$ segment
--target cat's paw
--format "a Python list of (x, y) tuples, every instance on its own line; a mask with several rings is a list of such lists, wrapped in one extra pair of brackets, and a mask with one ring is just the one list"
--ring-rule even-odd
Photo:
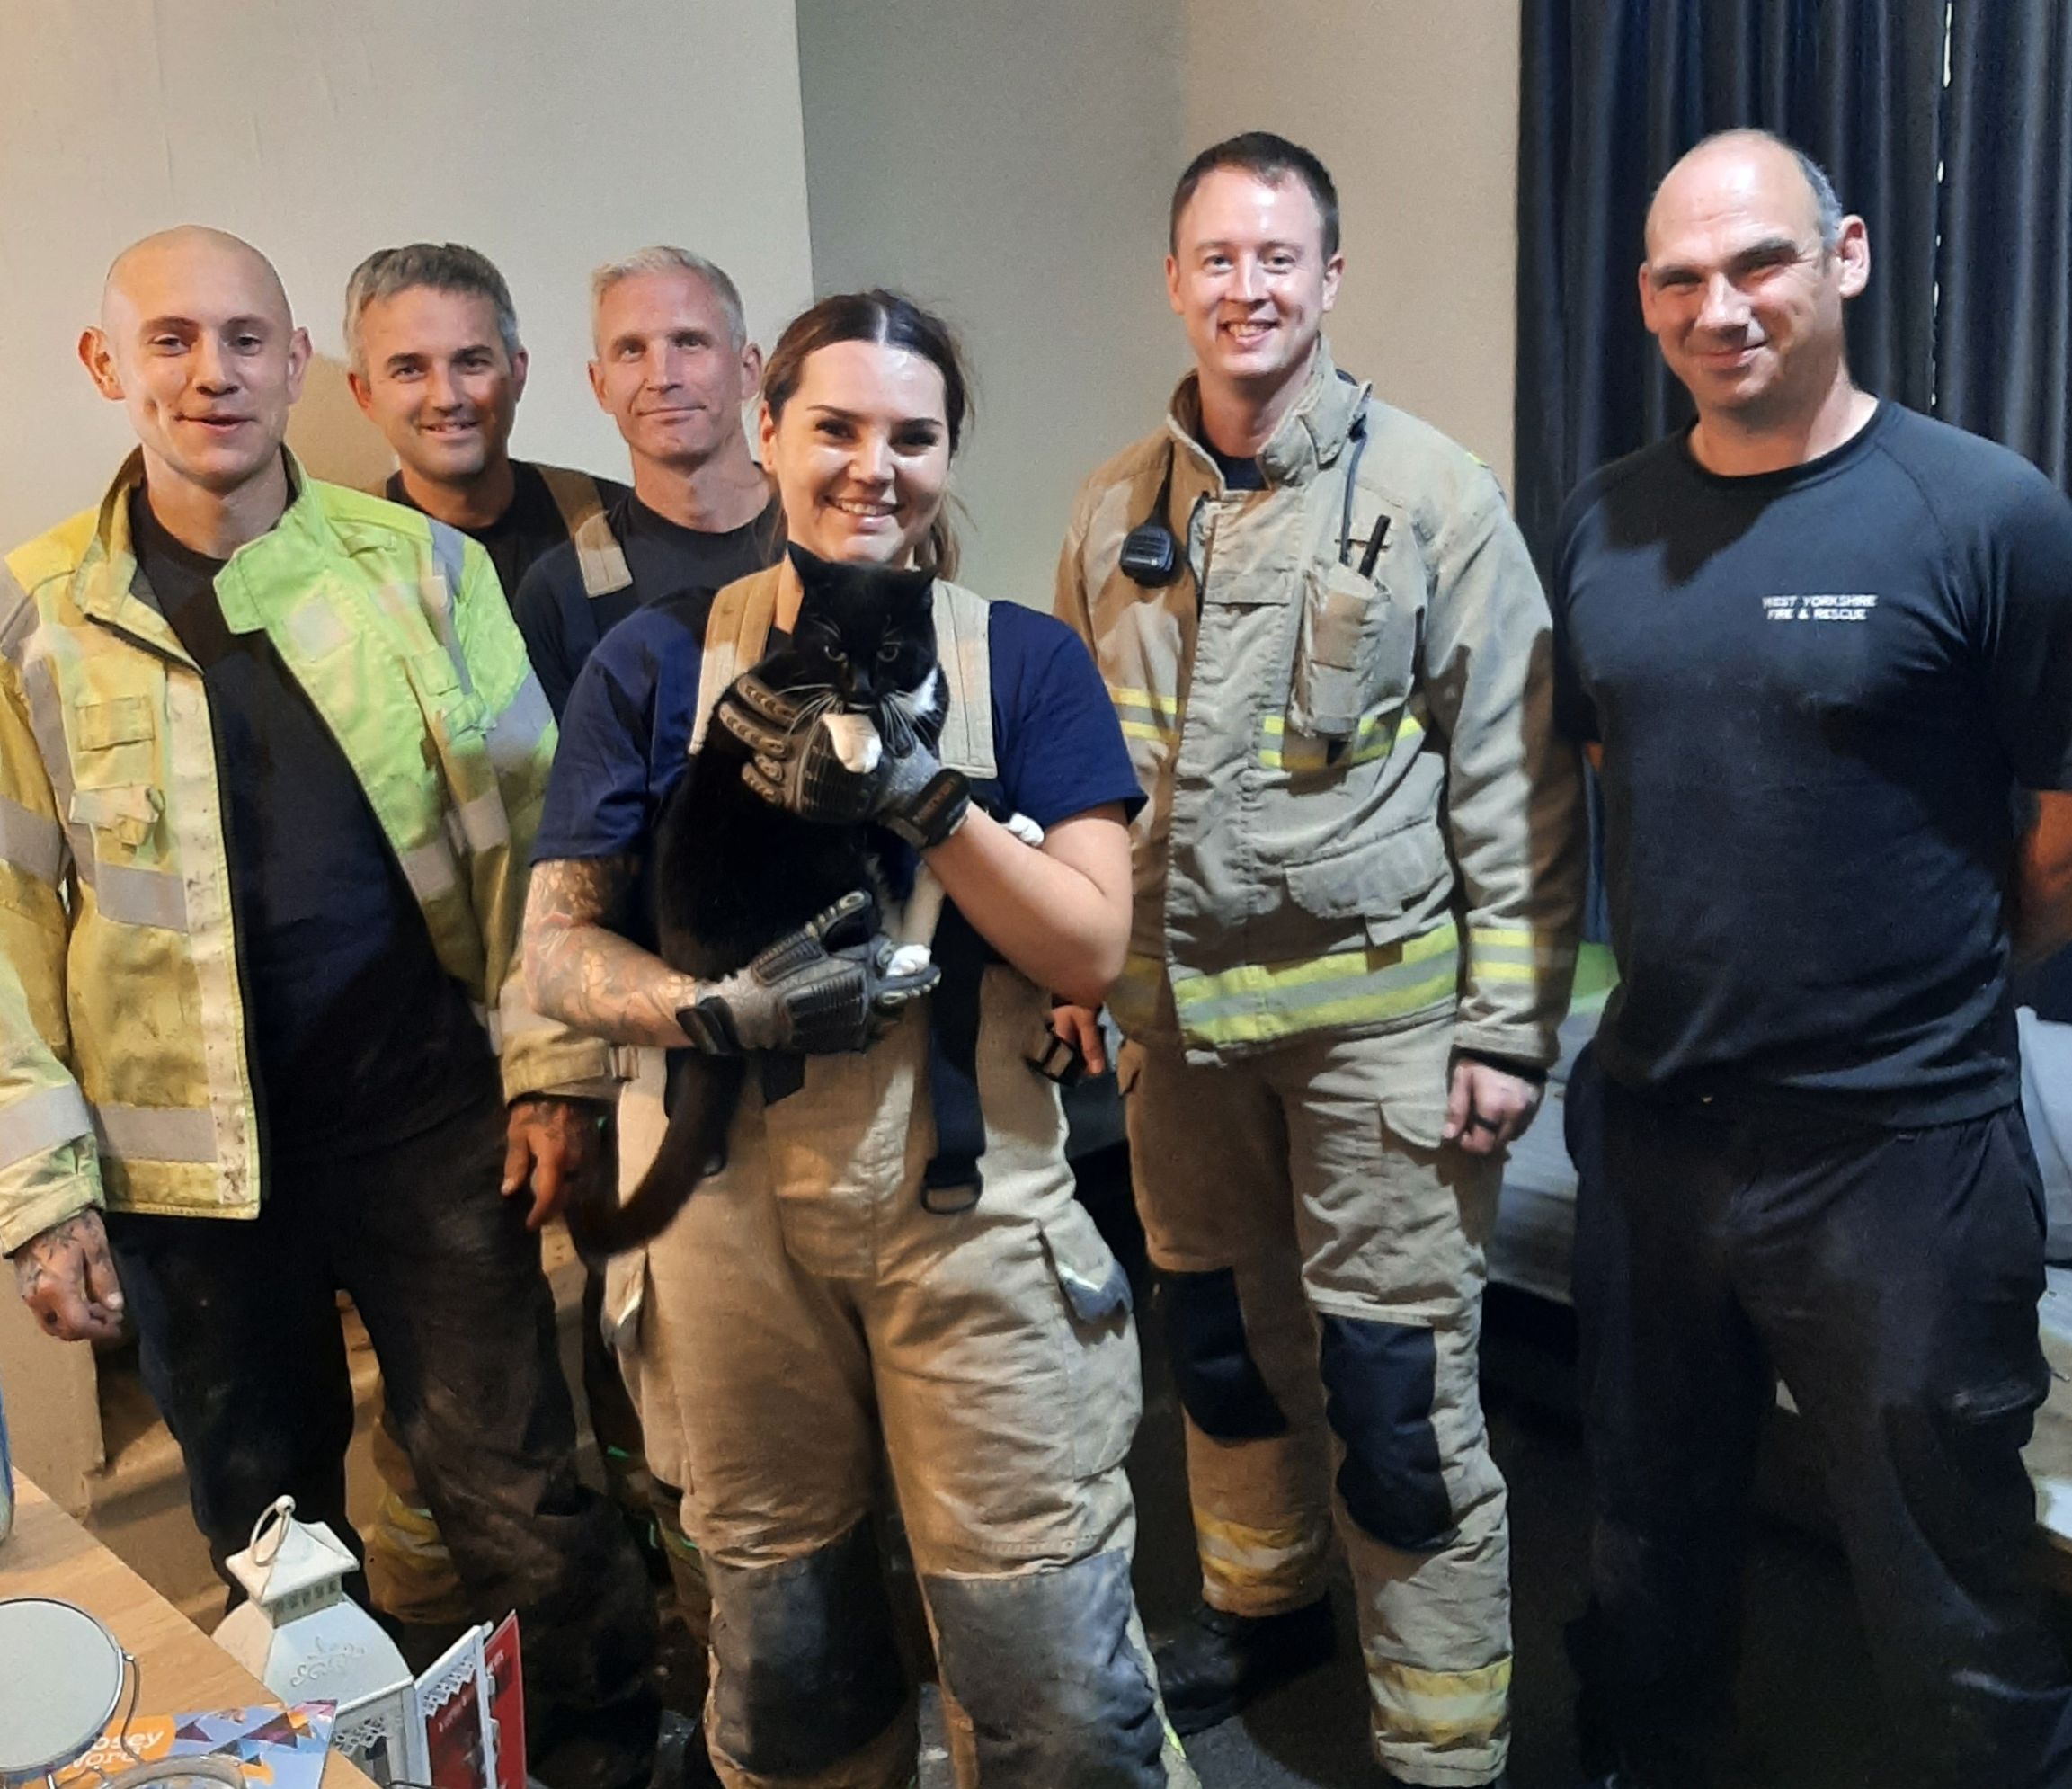
[(823, 716), (819, 723), (825, 730), (838, 761), (853, 775), (867, 775), (877, 769), (883, 755), (883, 742), (868, 715), (833, 711)]
[(1045, 835), (1044, 828), (1025, 814), (1015, 812), (1003, 823), (1008, 830), (1021, 841), (1033, 849), (1041, 849)]
[(927, 944), (904, 944), (896, 947), (888, 959), (885, 971), (888, 975), (912, 976), (927, 969), (931, 962), (931, 949)]

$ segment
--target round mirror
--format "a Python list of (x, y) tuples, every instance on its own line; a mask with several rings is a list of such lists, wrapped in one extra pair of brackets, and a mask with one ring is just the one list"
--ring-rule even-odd
[(114, 1638), (97, 1618), (71, 1605), (50, 1598), (0, 1599), (0, 1683), (8, 1687), (0, 1702), (0, 1776), (38, 1777), (72, 1762), (101, 1735), (121, 1702), (127, 1660)]

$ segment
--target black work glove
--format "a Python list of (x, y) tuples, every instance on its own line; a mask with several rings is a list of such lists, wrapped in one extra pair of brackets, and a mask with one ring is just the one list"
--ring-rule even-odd
[(844, 763), (833, 727), (868, 728), (867, 719), (829, 714), (824, 705), (772, 691), (750, 672), (738, 677), (715, 708), (716, 721), (748, 746), (753, 755), (742, 772), (743, 781), (763, 799), (803, 819), (835, 824), (874, 820), (918, 850), (931, 849), (952, 835), (964, 820), (971, 799), (968, 781), (962, 773), (944, 767), (931, 748), (909, 727), (904, 749), (888, 748), (880, 738)]
[[(805, 698), (773, 691), (751, 672), (741, 674), (716, 703), (712, 719), (748, 747), (753, 756), (742, 769), (742, 780), (762, 799), (806, 821), (834, 824), (857, 824), (868, 818), (878, 794), (883, 748), (872, 742), (857, 765), (845, 764), (825, 720), (831, 716), (826, 696)], [(859, 717), (856, 724), (866, 730), (869, 724)]]
[[(678, 1010), (677, 1020), (694, 1046), (711, 1055), (769, 1049), (810, 1055), (860, 1052), (895, 1024), (907, 1003), (935, 988), (941, 973), (932, 963), (913, 972), (893, 972), (894, 941), (860, 922), (872, 907), (869, 894), (858, 890), (760, 953), (746, 968), (714, 982), (694, 1004)], [(831, 946), (846, 930), (857, 941)]]

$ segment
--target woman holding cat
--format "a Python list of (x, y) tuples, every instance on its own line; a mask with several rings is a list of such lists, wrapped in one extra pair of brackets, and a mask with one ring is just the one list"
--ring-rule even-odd
[[(806, 589), (795, 565), (639, 612), (605, 638), (572, 694), (537, 854), (526, 927), (527, 970), (540, 1009), (615, 1041), (672, 1049), (743, 1046), (805, 1054), (803, 1085), (747, 1074), (725, 1156), (650, 1248), (636, 1348), (643, 1398), (684, 1442), (688, 1530), (703, 1550), (716, 1611), (707, 1743), (730, 1785), (899, 1785), (916, 1769), (912, 1698), (896, 1660), (870, 1518), (887, 1457), (935, 1635), (961, 1780), (999, 1789), (1193, 1784), (1164, 1720), (1129, 1585), (1134, 1514), (1122, 1464), (1142, 1403), (1125, 1279), (1072, 1197), (1056, 1089), (1034, 1068), (1051, 992), (1097, 1005), (1123, 964), (1131, 903), (1126, 817), (1141, 798), (1110, 705), (1080, 641), (1050, 618), (958, 589), (944, 510), (951, 460), (968, 419), (967, 381), (945, 325), (903, 298), (876, 291), (824, 299), (787, 329), (767, 369), (760, 441), (800, 563), (919, 570), (932, 593), (932, 668), (895, 699), (924, 724), (881, 725), (885, 760), (852, 770), (786, 697), (737, 673), (798, 625)], [(882, 939), (838, 951), (834, 930), (807, 928), (744, 972), (700, 983), (653, 954), (636, 884), (656, 855), (656, 820), (692, 749), (717, 727), (755, 752), (743, 779), (761, 798), (808, 821), (872, 823), (896, 887), (916, 850), (949, 900), (936, 941), (943, 984), (889, 966)], [(975, 1087), (976, 1136), (959, 1167), (949, 1092)], [(818, 646), (846, 688), (862, 644), (850, 632)], [(915, 643), (887, 622), (876, 647), (889, 672)]]

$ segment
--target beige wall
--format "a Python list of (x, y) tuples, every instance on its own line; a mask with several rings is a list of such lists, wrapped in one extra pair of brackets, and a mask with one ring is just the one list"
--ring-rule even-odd
[(815, 280), (821, 292), (884, 280), (938, 304), (961, 327), (978, 369), (984, 414), (958, 484), (970, 514), (966, 573), (986, 592), (1044, 602), (1072, 490), (1095, 463), (1152, 426), (1187, 360), (1183, 337), (1166, 304), (1160, 270), (1169, 187), (1191, 153), (1248, 127), (1275, 129), (1318, 150), (1340, 186), (1348, 277), (1330, 327), (1342, 363), (1482, 455), (1508, 483), (1512, 441), (1517, 24), (1516, 0), (1281, 0), (1268, 8), (1233, 0), (797, 0)]
[(209, 222), (246, 236), (274, 259), (323, 360), (289, 437), (325, 475), (359, 479), (386, 471), (387, 453), (353, 409), (340, 369), (340, 304), (346, 274), (369, 248), (415, 237), (471, 241), (500, 263), (512, 285), (534, 366), (516, 437), (520, 452), (619, 472), (624, 450), (586, 390), (587, 270), (600, 259), (655, 240), (680, 240), (726, 264), (743, 288), (753, 328), (764, 332), (808, 298), (811, 281), (793, 12), (774, 0), (629, 0), (578, 7), (556, 0), (7, 0), (4, 26), (9, 94), (0, 115), (0, 346), (9, 424), (0, 434), (0, 544), (8, 547), (95, 499), (129, 441), (120, 410), (95, 396), (73, 353), (112, 253), (138, 236), (182, 219)]
[(1170, 0), (797, 0), (815, 286), (823, 293), (882, 283), (902, 288), (945, 313), (957, 328), (977, 374), (978, 430), (956, 471), (965, 580), (983, 592), (1049, 606), (1054, 565), (1074, 490), (1091, 467), (1152, 426), (1181, 366), (1158, 273), (1166, 195), (1182, 148), (1181, 17)]
[(1242, 129), (1272, 129), (1312, 148), (1331, 170), (1340, 193), (1346, 275), (1329, 331), (1341, 365), (1374, 383), (1382, 396), (1439, 426), (1490, 462), (1508, 488), (1513, 447), (1518, 30), (1516, 0), (1279, 0), (1268, 10), (1236, 0), (1186, 0), (1187, 138), (1189, 153)]

